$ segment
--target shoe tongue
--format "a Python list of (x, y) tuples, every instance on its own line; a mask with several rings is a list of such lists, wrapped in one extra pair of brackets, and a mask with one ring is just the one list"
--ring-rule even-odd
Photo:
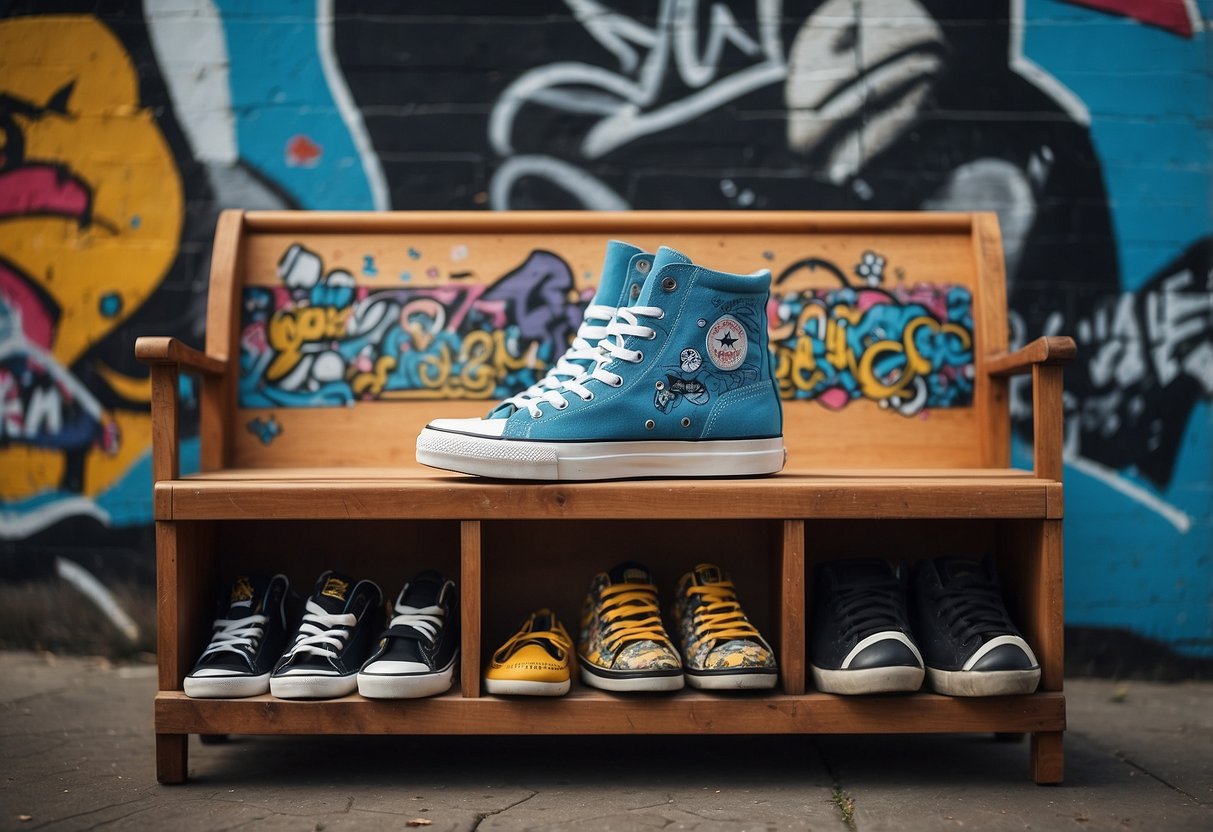
[(226, 617), (230, 620), (240, 619), (260, 613), (269, 579), (261, 576), (240, 576), (233, 582), (229, 595)]
[(531, 622), (531, 632), (552, 631), (555, 627), (555, 615), (549, 610), (545, 609), (537, 611), (532, 615)]
[(882, 559), (860, 559), (837, 561), (830, 565), (834, 586), (841, 588), (896, 583), (897, 579), (891, 566)]
[(960, 579), (970, 579), (985, 580), (989, 577), (985, 564), (980, 561), (962, 557), (941, 557), (935, 559), (935, 565), (945, 583)]
[(425, 570), (417, 575), (409, 584), (402, 599), (404, 605), (419, 608), (433, 606), (437, 604), (446, 581), (442, 574), (434, 570)]
[(612, 584), (630, 583), (651, 584), (655, 582), (648, 568), (637, 562), (629, 561), (620, 564), (613, 568), (608, 574)]
[(354, 586), (354, 581), (348, 576), (331, 570), (321, 575), (317, 582), (315, 591), (311, 600), (320, 606), (328, 613), (339, 613), (344, 612), (349, 602)]
[(713, 564), (698, 564), (693, 571), (693, 579), (695, 584), (701, 586), (720, 583), (725, 580), (724, 572), (717, 566)]
[(642, 249), (624, 242), (613, 240), (608, 243), (597, 289), (591, 303), (612, 307), (617, 306), (627, 278), (631, 259), (636, 255), (644, 253)]

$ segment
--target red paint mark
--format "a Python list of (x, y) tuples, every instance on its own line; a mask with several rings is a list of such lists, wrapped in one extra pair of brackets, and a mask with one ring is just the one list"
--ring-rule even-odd
[(1194, 27), (1190, 9), (1184, 0), (1067, 0), (1073, 4), (1085, 6), (1109, 13), (1130, 17), (1147, 24), (1162, 28), (1188, 38), (1193, 37)]
[(292, 137), (288, 142), (286, 150), (286, 159), (288, 166), (299, 167), (315, 167), (323, 153), (323, 148), (306, 136), (300, 134)]
[(817, 399), (825, 407), (830, 410), (837, 411), (841, 410), (849, 403), (850, 398), (846, 391), (838, 388), (832, 388), (822, 393)]
[(0, 175), (0, 218), (27, 215), (47, 215), (64, 216), (82, 220), (87, 217), (89, 211), (90, 193), (84, 182), (64, 169), (53, 165), (37, 164), (19, 167)]

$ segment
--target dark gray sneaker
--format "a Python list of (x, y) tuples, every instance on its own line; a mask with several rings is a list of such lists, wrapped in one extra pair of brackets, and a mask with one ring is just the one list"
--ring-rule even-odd
[(961, 557), (939, 557), (916, 564), (913, 575), (912, 600), (913, 625), (924, 655), (931, 687), (937, 692), (955, 696), (995, 696), (1033, 693), (1040, 681), (1040, 666), (1033, 652), (1010, 618), (1000, 591), (996, 570), (991, 557), (982, 561)]
[(823, 563), (817, 567), (814, 588), (814, 612), (810, 651), (812, 676), (817, 690), (838, 694), (866, 694), (916, 691), (925, 677), (922, 658), (911, 632), (907, 608), (907, 586), (906, 569), (875, 558), (858, 558)]
[(361, 696), (378, 699), (418, 698), (440, 694), (451, 688), (460, 640), (458, 600), (455, 584), (436, 571), (426, 569), (404, 586), (398, 596), (388, 628), (380, 636), (377, 645), (357, 676), (357, 686)]

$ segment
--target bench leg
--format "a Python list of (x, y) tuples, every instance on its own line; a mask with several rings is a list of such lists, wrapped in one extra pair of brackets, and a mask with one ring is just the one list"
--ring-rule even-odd
[(187, 778), (188, 750), (188, 734), (161, 734), (157, 733), (156, 738), (156, 760), (157, 780), (163, 784), (183, 784)]
[(1063, 732), (1037, 732), (1031, 734), (1030, 753), (1031, 775), (1036, 784), (1060, 784), (1063, 779), (1064, 771)]

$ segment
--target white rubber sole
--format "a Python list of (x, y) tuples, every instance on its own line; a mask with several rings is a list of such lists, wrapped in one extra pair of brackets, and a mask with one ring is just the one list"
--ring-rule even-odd
[(928, 668), (927, 672), (931, 687), (935, 692), (947, 695), (965, 697), (979, 697), (1032, 694), (1036, 689), (1040, 678), (1040, 669), (1004, 671), (950, 671)]
[(866, 668), (842, 670), (830, 670), (811, 665), (812, 675), (816, 689), (822, 692), (845, 695), (854, 695), (908, 692), (917, 691), (922, 685), (925, 674), (924, 668), (908, 666)]
[(566, 680), (562, 682), (547, 682), (523, 680), (501, 680), (484, 678), (484, 691), (492, 695), (537, 696), (558, 696), (566, 694), (571, 689), (571, 680)]
[(185, 677), (183, 686), (185, 694), (192, 698), (241, 698), (261, 695), (270, 692), (270, 673), (257, 676), (237, 675), (229, 676)]
[(407, 699), (422, 698), (440, 694), (450, 689), (453, 679), (454, 659), (447, 668), (431, 673), (405, 674), (378, 674), (362, 671), (357, 676), (357, 690), (364, 697), (374, 699)]
[(499, 439), (432, 429), (423, 428), (417, 440), (416, 458), (419, 463), (440, 469), (495, 478), (556, 481), (599, 480), (644, 477), (717, 477), (756, 476), (776, 473), (783, 468), (787, 456), (782, 438), (743, 440), (590, 442), (545, 442)]
[(614, 692), (664, 692), (680, 690), (685, 686), (684, 674), (665, 676), (639, 677), (604, 677), (581, 668), (580, 677), (583, 684), (602, 690)]
[(706, 690), (757, 690), (774, 688), (777, 682), (778, 674), (774, 672), (768, 673), (734, 673), (698, 674), (687, 672), (685, 676), (686, 682), (691, 688)]
[(270, 677), (270, 693), (277, 698), (288, 699), (327, 699), (343, 697), (354, 693), (357, 689), (356, 675), (352, 674), (345, 676), (331, 676), (309, 675)]

